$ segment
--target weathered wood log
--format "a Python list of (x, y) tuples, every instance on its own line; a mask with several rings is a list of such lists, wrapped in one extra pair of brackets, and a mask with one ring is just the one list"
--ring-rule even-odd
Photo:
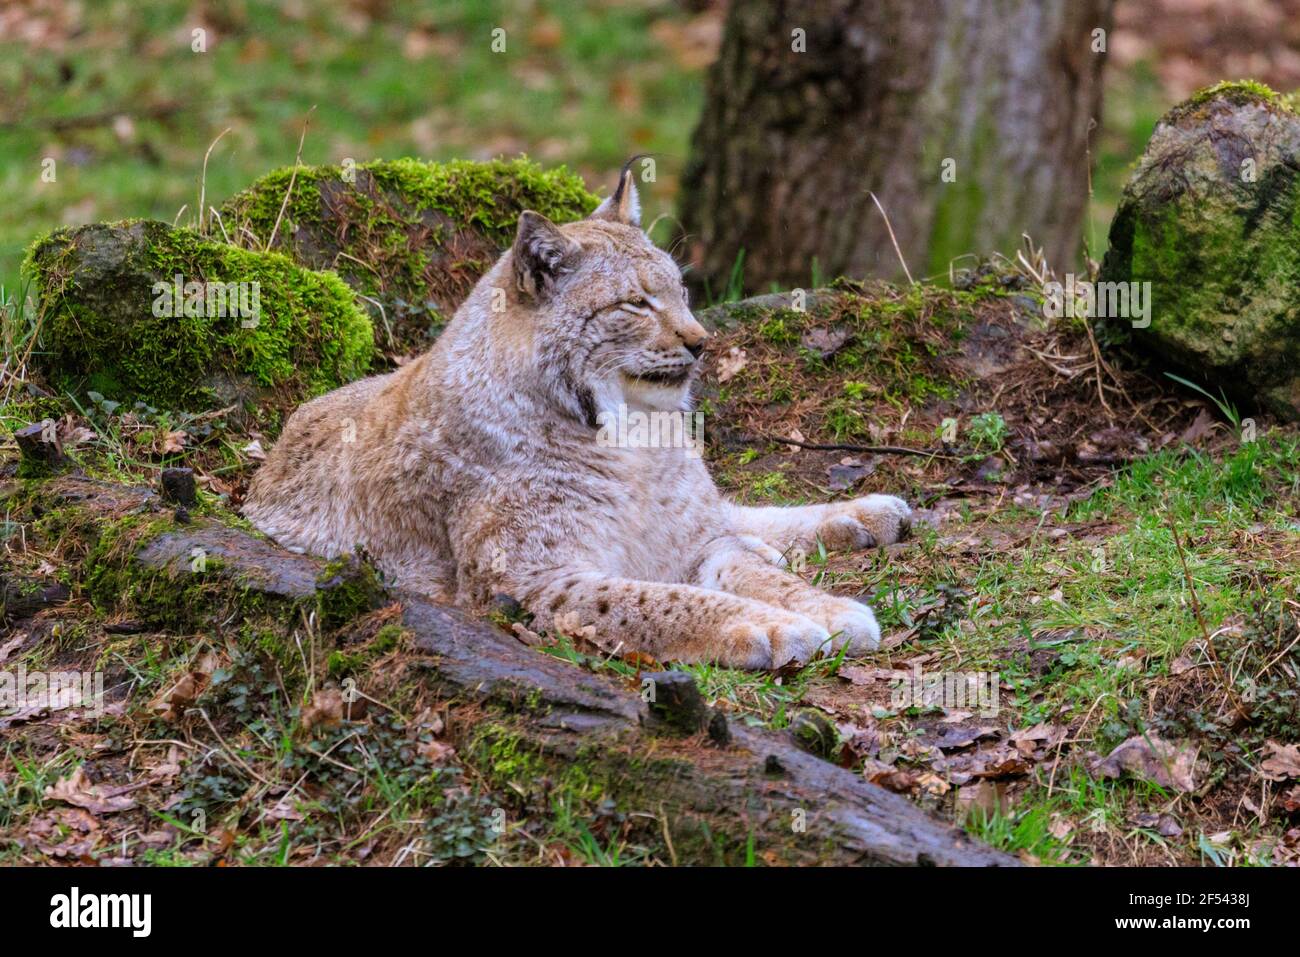
[(52, 421), (45, 421), (31, 424), (14, 432), (14, 438), (24, 462), (39, 469), (50, 470), (58, 468), (67, 460)]
[[(922, 811), (904, 798), (801, 750), (788, 733), (732, 725), (727, 732), (684, 729), (655, 718), (638, 686), (590, 672), (526, 646), (501, 629), (416, 595), (393, 593), (416, 648), (427, 655), (427, 680), (453, 699), (472, 705), (487, 716), (472, 727), (451, 728), (459, 752), (471, 762), (490, 735), (509, 735), (515, 753), (526, 754), (538, 777), (561, 779), (575, 768), (628, 811), (648, 812), (661, 820), (671, 857), (679, 863), (741, 862), (749, 852), (770, 863), (1008, 866), (1019, 862)], [(348, 588), (349, 575), (339, 573), (338, 564), (288, 552), (259, 535), (197, 516), (192, 525), (153, 528), (129, 560), (135, 571), (171, 593), (185, 593), (188, 577), (213, 576), (236, 585), (240, 594), (256, 593), (261, 605), (279, 600), (289, 605), (323, 602), (321, 590)], [(155, 492), (66, 477), (48, 486), (59, 499), (93, 511), (165, 513)], [(665, 679), (673, 700), (691, 702), (699, 690), (679, 687), (680, 679)]]
[(70, 596), (69, 588), (61, 582), (37, 579), (0, 572), (0, 619), (19, 619), (29, 617), (43, 610), (65, 602)]

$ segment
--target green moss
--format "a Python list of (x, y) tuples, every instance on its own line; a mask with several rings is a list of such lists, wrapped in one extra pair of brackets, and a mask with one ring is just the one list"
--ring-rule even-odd
[(1251, 80), (1224, 81), (1199, 91), (1192, 95), (1188, 102), (1192, 105), (1199, 105), (1217, 98), (1223, 98), (1237, 104), (1254, 101), (1271, 102), (1276, 101), (1279, 94), (1263, 83)]
[(1167, 114), (1165, 128), (1158, 129), (1125, 193), (1111, 227), (1110, 244), (1101, 273), (1101, 282), (1150, 282), (1150, 326), (1136, 329), (1126, 318), (1100, 322), (1106, 341), (1127, 341), (1161, 356), (1169, 365), (1225, 391), (1252, 409), (1262, 406), (1289, 417), (1300, 416), (1300, 387), (1294, 371), (1300, 364), (1300, 304), (1293, 293), (1300, 278), (1300, 180), (1281, 144), (1300, 131), (1298, 118), (1242, 111), (1210, 119), (1206, 105), (1222, 100), (1280, 105), (1280, 97), (1258, 83), (1222, 84), (1199, 93)]
[[(333, 274), (305, 270), (281, 254), (252, 252), (204, 239), (193, 231), (147, 220), (60, 229), (32, 246), (26, 266), (39, 287), (44, 314), (41, 348), (33, 360), (55, 388), (76, 392), (94, 390), (123, 401), (139, 399), (165, 408), (199, 410), (225, 403), (239, 404), (261, 420), (271, 405), (286, 407), (364, 375), (373, 352), (371, 321), (354, 305), (352, 291)], [(251, 315), (208, 315), (221, 310), (216, 284), (246, 283), (243, 304), (257, 307)], [(206, 283), (202, 305), (182, 289), (182, 302), (172, 294), (177, 274), (186, 282)]]
[(1172, 108), (1161, 121), (1167, 123), (1178, 123), (1195, 116), (1203, 115), (1206, 108), (1212, 101), (1223, 100), (1238, 106), (1253, 103), (1294, 111), (1290, 101), (1263, 83), (1251, 80), (1224, 81), (1198, 91), (1186, 100)]
[(431, 163), (410, 158), (362, 163), (346, 170), (338, 165), (275, 170), (226, 202), (220, 210), (228, 231), (267, 242), (274, 231), (276, 246), (312, 268), (332, 268), (368, 300), (380, 348), (417, 349), (425, 346), (484, 272), (512, 242), (518, 215), (527, 208), (562, 223), (588, 214), (598, 202), (577, 176), (562, 167), (546, 170), (527, 159)]
[(348, 556), (329, 562), (316, 580), (319, 619), (325, 628), (337, 627), (358, 616), (377, 607), (383, 594), (383, 588), (376, 571), (369, 563)]

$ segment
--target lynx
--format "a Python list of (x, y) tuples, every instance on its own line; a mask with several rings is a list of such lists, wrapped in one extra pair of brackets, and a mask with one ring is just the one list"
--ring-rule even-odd
[(514, 244), (481, 279), (431, 350), (392, 373), (361, 380), (305, 404), (294, 413), (252, 483), (243, 512), (258, 528), (287, 547), (331, 557), (362, 548), (394, 585), (481, 612), (500, 594), (509, 594), (535, 616), (534, 629), (583, 633), (659, 660), (708, 661), (741, 668), (772, 668), (842, 649), (853, 655), (877, 648), (881, 633), (869, 606), (813, 588), (784, 566), (793, 549), (859, 549), (890, 544), (907, 535), (911, 509), (899, 498), (875, 494), (845, 502), (788, 507), (744, 507), (723, 498), (690, 443), (601, 442), (602, 421), (619, 414), (690, 413), (692, 385), (708, 334), (692, 315), (678, 265), (641, 230), (639, 202), (631, 170), (625, 169), (615, 191), (586, 220), (558, 226), (531, 210), (520, 215)]

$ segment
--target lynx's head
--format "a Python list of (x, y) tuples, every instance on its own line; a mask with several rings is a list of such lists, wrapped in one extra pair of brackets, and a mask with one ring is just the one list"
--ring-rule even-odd
[(537, 353), (552, 396), (570, 412), (594, 426), (599, 413), (625, 404), (630, 408), (653, 410), (685, 409), (707, 333), (692, 315), (679, 269), (671, 256), (655, 247), (640, 226), (639, 202), (630, 166), (623, 171), (616, 191), (586, 219), (559, 227), (537, 212), (524, 211), (510, 255), (516, 304), (529, 315)]

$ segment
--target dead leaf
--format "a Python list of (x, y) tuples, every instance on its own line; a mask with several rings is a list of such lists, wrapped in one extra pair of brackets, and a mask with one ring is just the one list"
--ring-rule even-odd
[(182, 430), (167, 431), (162, 437), (158, 450), (159, 454), (173, 454), (183, 452), (189, 436)]
[(972, 728), (966, 728), (956, 727), (947, 729), (934, 744), (943, 751), (961, 750), (974, 744), (980, 739), (1000, 736), (1000, 730), (994, 726), (981, 726)]
[(1270, 781), (1281, 781), (1291, 778), (1300, 778), (1300, 745), (1283, 745), (1269, 739), (1264, 743), (1270, 754), (1259, 764), (1259, 774)]
[(806, 330), (801, 337), (801, 345), (813, 352), (823, 359), (829, 358), (838, 352), (853, 339), (854, 334), (851, 329), (836, 326), (828, 328), (819, 327)]
[(141, 785), (111, 788), (91, 783), (83, 767), (78, 767), (72, 774), (47, 787), (44, 792), (45, 798), (64, 802), (97, 814), (116, 813), (134, 808), (138, 805), (133, 798), (125, 796), (125, 791), (133, 790)]
[(1067, 842), (1071, 837), (1074, 831), (1074, 824), (1060, 813), (1053, 813), (1049, 825), (1048, 831), (1055, 838), (1063, 842)]
[(745, 350), (739, 347), (732, 347), (725, 355), (719, 358), (717, 380), (721, 383), (727, 382), (744, 369), (747, 362), (747, 356)]
[(531, 647), (535, 647), (543, 643), (543, 639), (541, 635), (529, 629), (522, 622), (516, 622), (511, 625), (512, 632), (519, 641)]
[(1065, 727), (1047, 723), (1041, 723), (1032, 727), (1021, 729), (1012, 733), (1010, 739), (1014, 747), (1027, 756), (1034, 756), (1040, 747), (1047, 752), (1057, 747), (1065, 738), (1067, 731)]
[(342, 723), (348, 710), (342, 689), (331, 687), (317, 690), (308, 705), (302, 709), (301, 724), (305, 731), (317, 726), (334, 727)]
[(455, 759), (456, 751), (452, 746), (433, 740), (420, 745), (418, 749), (419, 754), (435, 766), (443, 766)]
[(1300, 810), (1300, 784), (1291, 786), (1287, 791), (1282, 793), (1279, 798), (1282, 808), (1289, 813), (1293, 813)]
[(1170, 814), (1143, 813), (1135, 815), (1132, 822), (1137, 826), (1155, 831), (1162, 836), (1173, 838), (1181, 835), (1183, 830), (1177, 820)]
[(1003, 814), (1009, 809), (1010, 803), (1006, 790), (1006, 783), (987, 780), (981, 780), (959, 788), (956, 798), (959, 819), (964, 819), (970, 816), (973, 812), (978, 811), (987, 817)]
[(174, 723), (184, 711), (197, 700), (206, 684), (201, 675), (191, 671), (184, 674), (161, 692), (149, 703), (148, 709), (164, 720)]
[(872, 474), (875, 469), (875, 461), (865, 464), (839, 464), (831, 465), (828, 470), (828, 488), (832, 491), (843, 491), (855, 487), (866, 477)]
[(1219, 425), (1206, 408), (1202, 406), (1196, 418), (1179, 436), (1179, 441), (1189, 445), (1196, 445), (1200, 439), (1213, 434)]
[(906, 794), (910, 793), (916, 781), (916, 775), (912, 772), (896, 768), (879, 760), (867, 759), (864, 763), (863, 773), (866, 780), (870, 782), (881, 786), (896, 793)]
[(1094, 772), (1108, 778), (1118, 778), (1125, 772), (1137, 777), (1155, 782), (1164, 788), (1187, 792), (1196, 791), (1196, 764), (1200, 749), (1189, 743), (1167, 742), (1155, 735), (1138, 735), (1125, 741), (1094, 766)]
[(881, 668), (875, 668), (856, 665), (842, 665), (837, 672), (837, 676), (856, 686), (870, 685), (878, 681), (884, 681), (905, 680), (908, 676), (908, 672)]
[(241, 449), (251, 460), (258, 461), (262, 461), (266, 459), (266, 454), (259, 439), (254, 439)]
[(27, 635), (24, 633), (19, 633), (3, 645), (0, 645), (0, 663), (3, 663), (13, 651), (20, 647), (26, 639)]

